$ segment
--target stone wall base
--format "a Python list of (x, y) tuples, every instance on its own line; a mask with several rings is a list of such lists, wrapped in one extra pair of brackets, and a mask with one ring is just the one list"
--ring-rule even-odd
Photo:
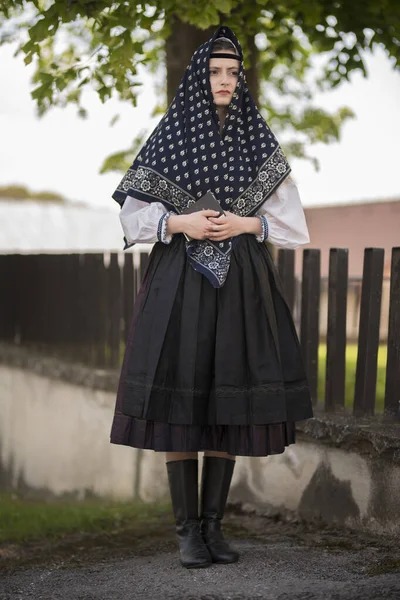
[[(68, 496), (80, 499), (90, 495), (122, 499), (139, 498), (145, 501), (156, 501), (168, 495), (164, 455), (110, 444), (109, 437), (116, 392), (69, 383), (46, 374), (2, 363), (0, 367), (0, 491), (13, 490), (32, 496)], [(322, 520), (327, 523), (360, 528), (400, 536), (400, 424), (389, 424), (320, 415), (313, 419), (298, 424), (298, 442), (280, 455), (260, 458), (238, 457), (229, 499), (233, 503), (238, 503), (246, 510), (255, 510), (263, 514)]]

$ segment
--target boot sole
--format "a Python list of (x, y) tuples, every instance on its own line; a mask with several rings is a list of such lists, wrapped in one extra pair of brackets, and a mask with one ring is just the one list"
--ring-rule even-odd
[(213, 564), (232, 564), (238, 562), (239, 559), (237, 558), (238, 559), (228, 560), (213, 560)]
[(188, 569), (204, 568), (207, 567), (212, 566), (213, 563), (211, 562), (206, 562), (208, 563), (204, 563), (193, 565), (186, 565), (182, 563), (181, 562), (182, 566)]

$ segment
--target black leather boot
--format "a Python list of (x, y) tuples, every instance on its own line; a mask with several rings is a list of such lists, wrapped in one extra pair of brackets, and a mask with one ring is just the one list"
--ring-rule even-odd
[(212, 562), (210, 554), (203, 539), (200, 529), (200, 522), (198, 514), (198, 459), (187, 459), (185, 460), (166, 462), (173, 510), (176, 521), (176, 534), (179, 545), (181, 564), (187, 568), (197, 568), (210, 566)]
[(201, 529), (204, 540), (211, 555), (213, 563), (232, 563), (237, 561), (239, 557), (238, 552), (232, 549), (224, 538), (222, 531), (221, 524), (235, 464), (235, 460), (217, 457), (205, 456), (203, 459), (203, 465), (201, 487)]

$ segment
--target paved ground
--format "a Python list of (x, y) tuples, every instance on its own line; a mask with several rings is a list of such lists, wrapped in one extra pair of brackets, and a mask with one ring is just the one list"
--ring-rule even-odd
[(214, 565), (209, 569), (187, 570), (180, 567), (170, 526), (134, 541), (131, 532), (71, 539), (51, 546), (25, 548), (22, 553), (13, 548), (0, 548), (0, 600), (38, 599), (49, 600), (123, 600), (131, 599), (156, 600), (182, 599), (189, 600), (317, 600), (400, 600), (400, 549), (395, 540), (295, 523), (285, 523), (261, 518), (230, 515), (227, 521), (227, 531), (232, 542), (241, 552), (240, 562), (235, 565)]

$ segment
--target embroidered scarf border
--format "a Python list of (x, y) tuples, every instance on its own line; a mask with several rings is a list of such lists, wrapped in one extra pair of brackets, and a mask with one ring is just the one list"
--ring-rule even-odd
[[(162, 202), (168, 208), (174, 209), (178, 214), (195, 203), (196, 199), (174, 183), (148, 167), (139, 167), (136, 171), (132, 169), (128, 170), (118, 186), (117, 191), (128, 195), (132, 189), (132, 195), (138, 199), (149, 202), (153, 200)], [(260, 168), (256, 178), (252, 181), (245, 191), (231, 204), (231, 211), (240, 216), (248, 216), (255, 212), (284, 180), (290, 173), (291, 169), (280, 147), (279, 146)]]

